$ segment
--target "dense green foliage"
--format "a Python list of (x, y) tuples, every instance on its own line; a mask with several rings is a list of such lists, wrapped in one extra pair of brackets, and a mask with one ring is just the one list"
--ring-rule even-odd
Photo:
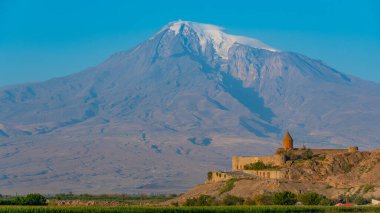
[(87, 194), (74, 194), (71, 193), (67, 194), (57, 194), (47, 198), (51, 199), (62, 200), (78, 200), (87, 201), (91, 200), (112, 201), (120, 201), (118, 202), (126, 201), (139, 200), (137, 201), (146, 200), (151, 200), (164, 201), (170, 199), (171, 199), (177, 196), (176, 194), (123, 194), (101, 194), (97, 195)]
[(333, 200), (326, 198), (325, 198), (321, 200), (319, 204), (319, 205), (324, 206), (332, 206), (336, 204), (337, 203)]
[(253, 199), (255, 201), (256, 205), (273, 205), (272, 198), (272, 196), (268, 194), (258, 194), (254, 196)]
[(46, 205), (47, 203), (47, 201), (45, 197), (40, 194), (28, 194), (27, 196), (23, 197), (17, 197), (17, 199), (21, 205)]
[(339, 212), (380, 212), (380, 207), (334, 207), (312, 206), (227, 206), (195, 207), (190, 207), (0, 207), (0, 213), (91, 213), (130, 213), (134, 212), (145, 213), (151, 213), (156, 212), (161, 213), (184, 213), (219, 212), (226, 213), (230, 212), (241, 213), (255, 212), (262, 213), (267, 212), (280, 213), (293, 212), (297, 213), (304, 212), (332, 212), (330, 213)]
[(331, 200), (322, 195), (315, 192), (306, 192), (299, 195), (298, 196), (298, 201), (302, 202), (303, 205), (317, 205), (330, 206), (335, 204), (337, 202), (333, 200)]
[(159, 203), (173, 198), (177, 196), (176, 194), (141, 194), (137, 195), (129, 194), (101, 194), (97, 195), (83, 194), (74, 194), (71, 193), (67, 194), (59, 194), (45, 197), (41, 195), (37, 194), (32, 194), (25, 196), (0, 196), (0, 205), (46, 205), (46, 198), (50, 200), (50, 202), (54, 204), (58, 200), (68, 200), (91, 201), (105, 201), (116, 202), (122, 205), (150, 205)]
[(227, 206), (234, 205), (242, 205), (244, 202), (244, 198), (239, 197), (231, 195), (228, 195), (224, 197), (222, 201), (222, 204)]
[(57, 194), (53, 196), (48, 197), (49, 200), (69, 200), (92, 201), (109, 201), (116, 202), (121, 204), (130, 205), (137, 205), (154, 204), (162, 202), (173, 198), (177, 196), (176, 194), (100, 194), (96, 195), (86, 194), (74, 194), (70, 193), (68, 194)]
[(277, 192), (272, 195), (272, 200), (273, 204), (278, 205), (293, 205), (297, 202), (296, 195), (294, 193), (287, 191), (283, 191), (285, 192)]
[(257, 205), (256, 201), (252, 198), (246, 198), (244, 201), (243, 205), (249, 205), (247, 206), (253, 205)]
[(206, 195), (202, 195), (197, 198), (187, 199), (185, 206), (216, 206), (245, 205), (249, 206), (256, 205), (261, 206), (276, 205), (280, 205), (284, 206), (289, 205), (295, 205), (298, 201), (302, 203), (302, 205), (309, 206), (332, 206), (339, 202), (347, 203), (347, 202), (359, 205), (363, 205), (368, 204), (370, 200), (362, 197), (357, 194), (351, 195), (349, 196), (341, 195), (338, 200), (333, 200), (329, 199), (322, 195), (315, 192), (307, 192), (297, 195), (291, 192), (286, 191), (269, 194), (257, 194), (250, 198), (244, 198), (231, 195), (228, 194), (221, 199)]
[(2, 197), (0, 200), (0, 205), (45, 205), (47, 204), (46, 200), (47, 201), (45, 197), (39, 194), (29, 194), (25, 196), (7, 197)]
[(202, 195), (196, 198), (193, 198), (187, 199), (185, 203), (183, 204), (186, 206), (208, 206), (215, 205), (215, 198), (211, 196), (206, 195)]
[(339, 198), (340, 201), (345, 202), (353, 203), (359, 205), (364, 205), (370, 203), (370, 200), (368, 199), (363, 198), (361, 195), (357, 194), (352, 194), (354, 195), (340, 195)]
[[(309, 149), (307, 149), (298, 154), (293, 153), (295, 152), (290, 151), (285, 154), (286, 159), (289, 160), (295, 161), (296, 159), (299, 162), (304, 162), (302, 161), (313, 159), (314, 155), (312, 151)], [(322, 156), (317, 156), (319, 157), (315, 157), (314, 160), (320, 160), (325, 158)]]
[(259, 162), (252, 163), (248, 165), (245, 165), (244, 168), (246, 170), (261, 170), (272, 169), (276, 169), (278, 168), (269, 164), (265, 164), (261, 161), (257, 161)]
[(326, 198), (325, 197), (317, 193), (313, 192), (306, 192), (304, 193), (299, 195), (298, 198), (299, 201), (302, 202), (303, 205), (320, 205), (321, 201)]

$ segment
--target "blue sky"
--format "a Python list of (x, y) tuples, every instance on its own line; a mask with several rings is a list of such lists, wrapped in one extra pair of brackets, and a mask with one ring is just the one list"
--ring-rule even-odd
[(42, 1), (0, 0), (0, 86), (39, 81), (70, 74), (99, 63), (115, 52), (128, 49), (148, 38), (167, 23), (179, 19), (223, 26), (228, 33), (254, 37), (278, 49), (297, 52), (322, 61), (339, 71), (380, 83), (380, 1), (372, 0), (343, 1), (323, 0), (276, 0), (255, 1), (251, 0), (222, 0), (154, 1), (102, 0), (68, 0)]

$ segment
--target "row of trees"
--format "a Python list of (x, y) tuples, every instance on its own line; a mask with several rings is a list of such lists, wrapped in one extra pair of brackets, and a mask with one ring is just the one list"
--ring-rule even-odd
[(19, 196), (7, 198), (8, 197), (4, 197), (0, 199), (0, 205), (47, 205), (47, 200), (43, 195), (39, 194), (29, 194), (25, 196)]
[[(206, 195), (202, 195), (196, 198), (187, 199), (184, 205), (187, 206), (204, 206), (227, 205), (294, 205), (298, 202), (300, 202), (304, 205), (319, 205), (330, 206), (336, 204), (341, 200), (333, 200), (326, 198), (326, 197), (315, 192), (307, 192), (297, 195), (293, 193), (288, 191), (287, 191), (270, 194), (260, 194), (256, 195), (251, 198), (243, 198), (231, 195), (226, 195), (223, 199), (219, 200), (214, 197)], [(347, 198), (345, 197), (344, 201), (351, 202), (358, 204), (365, 204), (370, 201), (361, 197), (353, 197)]]

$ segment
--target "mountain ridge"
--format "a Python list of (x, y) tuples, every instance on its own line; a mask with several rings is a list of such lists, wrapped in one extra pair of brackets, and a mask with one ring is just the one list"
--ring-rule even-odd
[(224, 58), (218, 54), (212, 42), (206, 42), (203, 49), (196, 31), (188, 27), (186, 34), (170, 31), (166, 26), (151, 38), (127, 51), (116, 53), (100, 64), (75, 74), (43, 82), (0, 88), (0, 130), (1, 146), (0, 155), (5, 164), (0, 167), (0, 172), (5, 175), (0, 181), (5, 192), (39, 191), (46, 192), (180, 192), (200, 181), (207, 170), (228, 167), (230, 155), (241, 155), (264, 154), (275, 148), (286, 129), (290, 130), (298, 143), (303, 143), (310, 147), (345, 147), (359, 143), (361, 148), (368, 149), (380, 144), (377, 119), (380, 115), (380, 86), (339, 72), (320, 62), (299, 54), (282, 51), (271, 51), (234, 43), (228, 50), (228, 57)]

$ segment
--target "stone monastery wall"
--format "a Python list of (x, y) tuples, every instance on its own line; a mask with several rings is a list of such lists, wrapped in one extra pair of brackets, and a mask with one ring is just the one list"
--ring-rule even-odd
[[(299, 157), (305, 154), (310, 155), (306, 152), (309, 150), (311, 151), (313, 156), (317, 156), (324, 155), (345, 153), (346, 152), (353, 153), (359, 151), (357, 146), (348, 147), (347, 149), (308, 149), (304, 146), (300, 148), (295, 148), (293, 145), (293, 140), (288, 130), (282, 142), (283, 147), (278, 148), (275, 154), (271, 156), (232, 156), (232, 172), (210, 172), (208, 178), (207, 182), (213, 182), (226, 181), (232, 178), (244, 175), (254, 176), (271, 179), (283, 179), (285, 176), (285, 172), (280, 170), (286, 164), (286, 158), (291, 159), (289, 155), (293, 154)], [(265, 164), (280, 167), (280, 169), (273, 168), (272, 170), (245, 170), (244, 168), (245, 166), (260, 161)]]
[(212, 183), (222, 181), (226, 181), (232, 178), (233, 178), (233, 176), (225, 172), (215, 171), (214, 171), (210, 173), (210, 177), (209, 175), (207, 182), (206, 180), (206, 183)]
[[(246, 174), (259, 177), (271, 179), (283, 179), (285, 176), (283, 171), (277, 170), (242, 170), (243, 173)], [(224, 181), (227, 181), (235, 177), (239, 176), (240, 175), (232, 172), (213, 171), (209, 173), (209, 177), (205, 183), (212, 183)]]
[(265, 178), (274, 179), (283, 179), (284, 177), (284, 173), (283, 171), (271, 170), (257, 170), (259, 171), (251, 170), (243, 170), (244, 173)]
[(247, 165), (261, 161), (265, 164), (270, 164), (275, 166), (279, 166), (283, 165), (285, 161), (284, 156), (275, 154), (276, 155), (270, 156), (252, 156), (248, 157), (242, 156), (233, 156), (232, 159), (232, 171), (244, 170), (244, 166)]

